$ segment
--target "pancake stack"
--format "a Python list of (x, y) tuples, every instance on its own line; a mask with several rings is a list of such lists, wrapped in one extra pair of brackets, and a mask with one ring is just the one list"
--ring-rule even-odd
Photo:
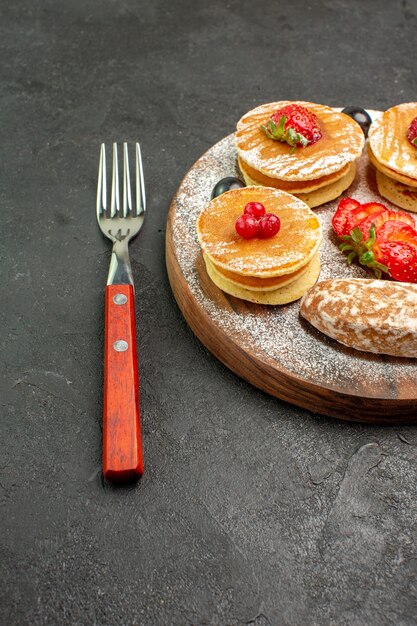
[(378, 190), (381, 195), (397, 206), (410, 211), (417, 212), (417, 148), (411, 145), (407, 138), (407, 131), (411, 122), (417, 115), (417, 102), (401, 104), (393, 107), (384, 112), (381, 116), (372, 123), (369, 131), (368, 154), (371, 161), (376, 168)]
[[(316, 282), (320, 272), (319, 250), (322, 234), (320, 222), (307, 205), (294, 196), (273, 188), (252, 186), (241, 189), (232, 190), (221, 195), (211, 201), (200, 214), (197, 223), (197, 233), (208, 275), (216, 286), (230, 295), (252, 302), (271, 305), (284, 304), (297, 300)], [(271, 238), (265, 239), (257, 237), (250, 239), (244, 239), (235, 231), (235, 222), (249, 202), (261, 202), (268, 213), (273, 213), (280, 218), (281, 226), (279, 232)]]
[[(235, 136), (238, 155), (238, 163), (246, 184), (272, 187), (296, 196), (312, 208), (333, 200), (349, 187), (355, 178), (357, 160), (361, 154), (364, 146), (364, 135), (359, 125), (347, 115), (335, 111), (328, 106), (302, 101), (297, 102), (281, 101), (259, 106), (246, 114), (239, 120)], [(292, 150), (288, 144), (270, 139), (260, 127), (266, 125), (276, 111), (290, 104), (299, 104), (316, 115), (322, 136), (316, 143)]]

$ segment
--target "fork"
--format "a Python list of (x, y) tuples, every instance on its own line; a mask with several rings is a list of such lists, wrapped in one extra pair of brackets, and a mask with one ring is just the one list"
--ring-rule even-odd
[(133, 278), (128, 251), (128, 243), (139, 231), (143, 224), (146, 205), (142, 162), (139, 142), (135, 145), (136, 165), (136, 202), (132, 201), (129, 167), (128, 143), (123, 143), (123, 187), (122, 204), (120, 200), (119, 173), (117, 144), (113, 143), (113, 156), (110, 208), (107, 204), (106, 173), (106, 155), (105, 144), (101, 145), (98, 177), (97, 198), (97, 220), (102, 233), (112, 241), (113, 245), (105, 297), (104, 389), (103, 416), (103, 476), (110, 481), (129, 481), (139, 478), (143, 472), (143, 459), (140, 422), (139, 385), (136, 343), (136, 333)]

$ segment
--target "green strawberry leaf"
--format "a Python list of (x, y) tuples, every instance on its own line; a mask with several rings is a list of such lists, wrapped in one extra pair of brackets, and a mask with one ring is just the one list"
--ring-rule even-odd
[(373, 222), (371, 225), (369, 236), (370, 235), (368, 240), (366, 243), (366, 245), (369, 251), (372, 248), (376, 241), (376, 234), (375, 225)]
[(269, 128), (263, 125), (260, 126), (261, 130), (266, 134), (268, 138), (273, 139), (273, 136), (272, 136), (270, 131)]
[(343, 241), (338, 248), (343, 252), (349, 252), (346, 261), (349, 266), (357, 256), (360, 264), (367, 267), (372, 270), (377, 278), (381, 278), (382, 274), (384, 273), (389, 275), (388, 267), (377, 261), (375, 256), (374, 247), (376, 240), (376, 233), (375, 224), (372, 223), (370, 230), (370, 237), (364, 242), (362, 230), (358, 227), (351, 230), (349, 235), (344, 235), (339, 238)]
[(350, 235), (354, 243), (358, 244), (363, 242), (363, 235), (361, 230), (358, 226), (350, 231)]
[(303, 135), (300, 133), (298, 133), (299, 142), (305, 147), (310, 143), (308, 139)]
[(356, 256), (356, 252), (354, 251), (352, 251), (347, 257), (347, 264), (350, 265), (353, 261)]
[(291, 145), (293, 145), (297, 143), (298, 139), (298, 135), (295, 130), (291, 127), (290, 126), (287, 130), (288, 136), (287, 142)]
[(270, 119), (266, 126), (261, 124), (260, 128), (270, 139), (286, 143), (292, 147), (290, 154), (293, 154), (298, 146), (300, 145), (304, 147), (310, 143), (308, 139), (300, 133), (296, 132), (295, 129), (289, 126), (286, 130), (285, 128), (286, 120), (286, 116), (282, 115), (277, 125), (273, 119)]
[(282, 115), (279, 122), (278, 129), (278, 133), (282, 135), (285, 133), (284, 128), (286, 121), (286, 116), (284, 115)]
[(359, 263), (363, 265), (369, 266), (369, 264), (375, 261), (375, 257), (373, 252), (369, 250), (368, 250), (359, 257)]

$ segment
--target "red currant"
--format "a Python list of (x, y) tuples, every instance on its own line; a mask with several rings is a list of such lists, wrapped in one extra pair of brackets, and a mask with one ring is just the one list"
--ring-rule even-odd
[(247, 203), (244, 209), (244, 214), (246, 214), (251, 215), (257, 219), (258, 219), (267, 212), (264, 206), (264, 205), (258, 202), (250, 202), (248, 203)]
[(262, 238), (269, 238), (275, 235), (279, 232), (280, 228), (280, 221), (279, 217), (274, 214), (270, 213), (265, 213), (260, 219), (258, 223), (258, 236)]
[(258, 230), (258, 220), (253, 216), (248, 214), (244, 214), (237, 219), (235, 225), (236, 232), (245, 239), (251, 239), (257, 234)]

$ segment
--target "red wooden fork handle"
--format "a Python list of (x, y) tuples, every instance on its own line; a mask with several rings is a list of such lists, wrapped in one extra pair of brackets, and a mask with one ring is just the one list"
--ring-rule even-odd
[(136, 341), (134, 294), (132, 285), (107, 285), (106, 290), (105, 317), (104, 401), (103, 424), (103, 474), (106, 480), (123, 482), (138, 479), (143, 474), (143, 461), (140, 420), (138, 372)]

